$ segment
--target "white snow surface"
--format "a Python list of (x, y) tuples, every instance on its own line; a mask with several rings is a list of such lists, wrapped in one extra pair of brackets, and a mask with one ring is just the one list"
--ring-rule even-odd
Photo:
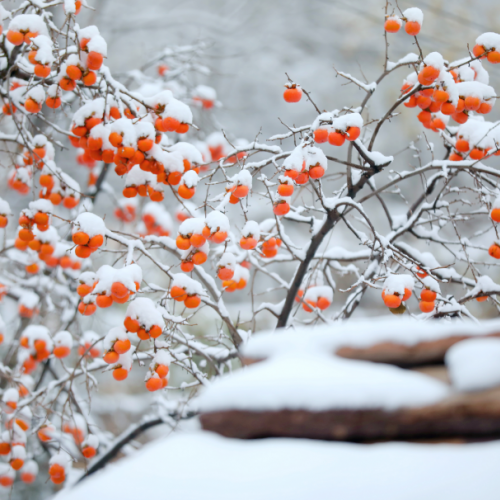
[(74, 221), (73, 234), (79, 231), (83, 231), (91, 238), (97, 235), (104, 235), (106, 231), (106, 227), (103, 219), (96, 215), (92, 213), (88, 212), (84, 212), (79, 215)]
[(73, 489), (62, 490), (56, 500), (87, 500), (91, 498), (117, 498), (121, 500), (135, 500), (139, 498), (173, 498), (215, 500), (232, 500), (236, 497), (240, 500), (296, 500), (334, 498), (345, 500), (407, 500), (438, 499), (469, 500), (474, 497), (483, 500), (496, 500), (498, 496), (498, 464), (500, 460), (500, 442), (458, 445), (452, 444), (428, 444), (388, 443), (369, 445), (294, 439), (238, 440), (224, 438), (207, 432), (173, 434), (145, 447), (139, 452), (112, 465), (92, 476)]
[(199, 85), (194, 89), (193, 94), (193, 96), (208, 100), (215, 101), (217, 96), (214, 88), (204, 85)]
[(414, 285), (414, 279), (411, 275), (399, 274), (392, 274), (387, 277), (384, 283), (384, 289), (387, 294), (392, 294), (397, 293), (401, 295), (405, 295), (405, 288), (410, 289), (408, 290), (413, 291)]
[(59, 331), (54, 337), (54, 342), (56, 346), (61, 346), (68, 347), (71, 349), (73, 345), (73, 339), (69, 331)]
[(124, 325), (120, 325), (115, 327), (111, 328), (103, 340), (103, 348), (107, 351), (111, 349), (111, 348), (117, 340), (128, 340), (127, 332), (123, 326)]
[(242, 348), (242, 354), (247, 357), (259, 359), (270, 357), (286, 351), (327, 351), (333, 353), (342, 346), (360, 348), (366, 348), (380, 343), (387, 342), (410, 346), (423, 342), (436, 340), (458, 335), (464, 335), (481, 337), (490, 334), (498, 333), (500, 329), (500, 320), (496, 319), (475, 323), (467, 321), (430, 321), (425, 323), (408, 318), (372, 318), (360, 320), (351, 320), (345, 323), (337, 323), (313, 329), (307, 327), (285, 332), (281, 330), (264, 332), (253, 336)]
[[(441, 54), (437, 52), (433, 52), (429, 54), (424, 58), (424, 63), (440, 70), (444, 67), (444, 60)], [(421, 21), (416, 21), (420, 23), (421, 25)], [(407, 9), (410, 10), (412, 9)]]
[(449, 374), (454, 387), (460, 391), (471, 391), (488, 389), (500, 385), (500, 339), (494, 338), (484, 338), (480, 339), (468, 339), (458, 343), (451, 347), (446, 354), (445, 359)]
[(407, 55), (400, 59), (396, 62), (392, 62), (388, 61), (387, 64), (387, 70), (391, 70), (395, 67), (401, 65), (413, 63), (417, 62), (419, 60), (419, 56), (417, 54), (413, 53), (408, 53)]
[(260, 238), (260, 229), (259, 224), (255, 221), (250, 220), (246, 222), (241, 232), (243, 237), (248, 237), (251, 235), (257, 240), (261, 239)]
[(494, 88), (488, 85), (481, 83), (477, 81), (469, 81), (465, 82), (460, 82), (456, 84), (456, 88), (460, 96), (473, 96), (478, 97), (483, 100), (492, 99), (496, 94)]
[(54, 63), (55, 59), (52, 53), (53, 47), (52, 40), (51, 42), (50, 38), (44, 35), (39, 35), (39, 36), (32, 38), (32, 50), (36, 50), (37, 52), (35, 60), (41, 64), (46, 65), (50, 65)]
[(73, 114), (73, 118), (72, 123), (76, 126), (84, 126), (86, 119), (92, 116), (98, 117), (102, 117), (104, 113), (105, 102), (104, 98), (98, 98), (87, 102), (82, 106)]
[[(198, 149), (190, 143), (184, 142), (179, 142), (168, 148), (173, 152), (177, 152), (182, 155), (182, 157), (186, 159), (191, 163), (196, 165), (203, 163), (203, 159), (202, 155)], [(154, 127), (153, 129), (153, 138), (154, 136)]]
[(315, 166), (319, 164), (326, 171), (328, 167), (328, 163), (327, 159), (325, 155), (321, 149), (313, 146), (309, 146), (304, 148), (303, 155), (304, 153), (304, 158), (306, 162), (306, 166), (309, 167)]
[(176, 274), (172, 274), (172, 286), (178, 286), (186, 291), (189, 295), (195, 294), (200, 295), (204, 295), (204, 291), (202, 285), (197, 281), (182, 273), (178, 273)]
[(492, 32), (484, 33), (477, 37), (476, 44), (484, 46), (487, 49), (495, 48), (497, 51), (500, 46), (500, 34)]
[(500, 285), (496, 284), (489, 276), (486, 275), (478, 277), (476, 286), (466, 294), (472, 297), (481, 293), (489, 293), (493, 292), (500, 293)]
[(38, 103), (42, 103), (45, 99), (45, 91), (41, 86), (32, 87), (32, 88), (26, 92), (25, 97), (33, 99), (34, 101)]
[(126, 316), (138, 320), (140, 324), (144, 326), (147, 331), (153, 326), (157, 325), (163, 328), (164, 324), (163, 318), (161, 313), (157, 308), (155, 304), (151, 299), (144, 297), (138, 297), (128, 304)]
[(165, 111), (162, 116), (164, 117), (171, 117), (176, 119), (182, 123), (192, 124), (193, 116), (189, 106), (182, 102), (174, 98), (172, 98), (168, 104)]
[(13, 215), (9, 203), (5, 200), (1, 198), (0, 199), (0, 215), (6, 216), (11, 215)]
[(108, 265), (104, 265), (100, 267), (96, 274), (97, 278), (99, 282), (92, 293), (96, 295), (106, 292), (108, 295), (114, 282), (119, 282), (126, 286), (132, 293), (136, 293), (136, 282), (140, 284), (142, 281), (142, 268), (136, 263), (120, 268), (114, 268)]
[(205, 223), (204, 219), (200, 217), (201, 218), (191, 218), (187, 219), (181, 223), (178, 230), (179, 234), (185, 236), (195, 234), (202, 234), (203, 228), (205, 227)]
[(14, 31), (27, 30), (40, 35), (48, 36), (47, 27), (43, 19), (39, 16), (35, 14), (22, 14), (16, 16), (10, 21), (8, 29)]
[(151, 185), (156, 185), (156, 175), (154, 175), (150, 172), (142, 170), (139, 165), (135, 165), (127, 174), (125, 178), (125, 184), (128, 188), (130, 186)]
[(14, 388), (10, 388), (6, 390), (5, 391), (2, 397), (2, 401), (5, 402), (16, 402), (16, 404), (19, 400), (19, 395), (18, 391)]
[[(252, 177), (251, 173), (247, 170), (242, 170), (239, 172), (230, 179), (232, 181), (232, 185), (236, 186), (239, 185), (246, 186), (250, 188), (251, 190), (252, 184)], [(326, 157), (325, 160), (326, 162)]]
[(227, 268), (233, 270), (234, 270), (237, 264), (235, 255), (229, 252), (225, 252), (221, 257), (218, 263), (217, 264), (218, 267)]
[(329, 286), (313, 286), (306, 291), (304, 296), (304, 300), (311, 300), (317, 302), (319, 298), (325, 298), (331, 303), (333, 300), (334, 290)]
[(389, 411), (404, 407), (417, 407), (435, 403), (448, 395), (448, 389), (445, 384), (422, 374), (387, 365), (361, 361), (347, 360), (317, 353), (291, 352), (253, 365), (216, 380), (202, 392), (197, 402), (202, 412), (230, 410), (274, 411), (284, 409), (305, 409), (313, 411), (324, 411), (334, 409), (383, 409)]
[(29, 210), (30, 210), (34, 213), (38, 212), (47, 213), (51, 213), (55, 210), (53, 205), (49, 200), (45, 199), (37, 199), (39, 200), (31, 201), (29, 204)]
[(363, 126), (363, 120), (362, 116), (358, 113), (350, 113), (333, 119), (332, 128), (336, 130), (340, 130), (345, 132), (350, 127), (357, 127), (361, 129)]
[(222, 231), (229, 233), (230, 229), (230, 223), (228, 217), (224, 214), (219, 211), (215, 210), (207, 215), (205, 220), (206, 224), (211, 230), (213, 233), (215, 230)]
[(196, 187), (199, 180), (199, 177), (197, 173), (193, 170), (188, 170), (182, 177), (182, 183), (186, 185), (189, 189), (190, 188)]
[(403, 12), (403, 16), (407, 18), (408, 21), (412, 22), (416, 22), (422, 25), (424, 16), (423, 13), (420, 8), (414, 7), (412, 7), (407, 9)]

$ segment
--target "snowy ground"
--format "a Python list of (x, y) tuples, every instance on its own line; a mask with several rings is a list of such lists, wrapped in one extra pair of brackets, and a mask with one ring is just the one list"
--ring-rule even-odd
[(57, 496), (57, 500), (119, 499), (156, 498), (222, 500), (230, 499), (249, 500), (296, 500), (334, 498), (345, 500), (443, 500), (498, 499), (498, 465), (500, 461), (500, 442), (464, 445), (425, 445), (402, 443), (365, 445), (285, 439), (273, 439), (249, 441), (230, 440), (205, 432), (195, 432), (175, 435), (147, 446), (133, 457), (125, 459), (90, 478), (74, 489), (66, 490)]

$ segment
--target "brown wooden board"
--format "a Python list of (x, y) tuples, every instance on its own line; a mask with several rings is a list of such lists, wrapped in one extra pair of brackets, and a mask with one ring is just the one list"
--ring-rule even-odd
[(215, 432), (227, 437), (246, 439), (272, 437), (287, 437), (347, 441), (370, 441), (404, 439), (409, 440), (421, 439), (478, 438), (500, 438), (500, 388), (490, 390), (453, 396), (438, 404), (420, 408), (403, 409), (391, 412), (379, 410), (335, 410), (317, 412), (302, 410), (258, 411), (246, 411), (234, 410), (205, 413), (200, 416), (202, 426), (206, 430)]

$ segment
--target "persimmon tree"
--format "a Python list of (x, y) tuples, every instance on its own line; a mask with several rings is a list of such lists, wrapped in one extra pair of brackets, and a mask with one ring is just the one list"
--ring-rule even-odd
[[(276, 318), (275, 327), (292, 327), (298, 323), (314, 325), (350, 318), (371, 293), (393, 313), (429, 318), (472, 316), (466, 302), (490, 300), (499, 308), (495, 295), (500, 289), (487, 274), (500, 256), (500, 240), (495, 223), (500, 222), (499, 174), (493, 162), (500, 153), (500, 127), (485, 118), (495, 104), (496, 92), (489, 84), (488, 65), (500, 63), (500, 34), (480, 34), (471, 52), (464, 47), (464, 59), (449, 63), (438, 53), (422, 54), (418, 40), (424, 14), (414, 7), (402, 12), (386, 3), (384, 67), (376, 81), (367, 84), (340, 70), (338, 76), (362, 89), (363, 100), (324, 112), (308, 91), (288, 77), (283, 97), (288, 103), (310, 102), (311, 124), (290, 127), (266, 141), (235, 139), (218, 128), (212, 111), (219, 105), (214, 88), (191, 83), (209, 72), (202, 63), (204, 44), (166, 49), (137, 68), (114, 76), (106, 64), (107, 45), (96, 26), (79, 27), (80, 0), (52, 1), (25, 1), (9, 12), (0, 6), (3, 28), (0, 45), (2, 114), (2, 166), (9, 169), (8, 190), (0, 201), (0, 226), (4, 231), (0, 277), (3, 302), (17, 301), (17, 322), (1, 325), (3, 346), (1, 373), (2, 416), (0, 485), (12, 488), (16, 477), (30, 484), (43, 464), (55, 485), (85, 477), (102, 467), (139, 433), (159, 423), (174, 424), (197, 413), (192, 401), (198, 388), (238, 365), (238, 347), (257, 330), (257, 318), (265, 310)], [(115, 438), (92, 419), (90, 394), (97, 388), (96, 372), (126, 384), (131, 370), (145, 373), (144, 391), (157, 392), (156, 403), (141, 421)], [(384, 126), (414, 112), (423, 130), (406, 148), (414, 153), (412, 164), (397, 160), (401, 145), (385, 153), (376, 150)], [(367, 120), (369, 105), (387, 76), (402, 71), (402, 89), (393, 89), (394, 102), (384, 115)], [(108, 307), (124, 311), (123, 320), (104, 330), (87, 328)], [(390, 62), (389, 45), (412, 42), (416, 50), (397, 62)], [(189, 333), (204, 309), (211, 309), (212, 323), (203, 336)], [(87, 187), (74, 180), (68, 157), (89, 173)], [(232, 293), (247, 305), (242, 316), (229, 313)], [(96, 213), (100, 196), (114, 204), (114, 214)], [(169, 384), (171, 370), (184, 373), (182, 384)], [(352, 282), (347, 290), (337, 290), (336, 277)], [(53, 13), (64, 8), (64, 23), (55, 25)], [(401, 214), (391, 209), (395, 196), (406, 209)], [(437, 160), (434, 140), (443, 145), (444, 158)], [(335, 237), (338, 228), (349, 231), (353, 240)], [(418, 239), (429, 245), (427, 253), (416, 249)], [(71, 467), (76, 462), (83, 463), (83, 475)], [(24, 207), (16, 214), (9, 206), (13, 205)]]

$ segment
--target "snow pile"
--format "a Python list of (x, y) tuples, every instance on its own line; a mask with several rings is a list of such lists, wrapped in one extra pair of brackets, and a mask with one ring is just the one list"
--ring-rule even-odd
[(491, 148), (496, 150), (500, 137), (500, 130), (497, 123), (493, 123), (481, 120), (481, 117), (473, 117), (458, 128), (457, 136), (459, 139), (463, 139), (469, 142), (470, 147), (476, 146), (484, 148)]
[(98, 98), (91, 101), (88, 101), (73, 114), (72, 126), (84, 126), (87, 119), (92, 116), (97, 117), (102, 117), (104, 114), (105, 101), (104, 98)]
[(211, 87), (209, 87), (205, 85), (198, 85), (194, 90), (192, 95), (201, 99), (212, 101), (215, 101), (217, 96), (216, 95), (216, 90)]
[(53, 205), (49, 200), (45, 199), (39, 199), (29, 203), (29, 210), (33, 212), (34, 213), (40, 212), (45, 213), (52, 213), (54, 209)]
[(403, 16), (410, 22), (416, 22), (421, 25), (422, 25), (424, 16), (420, 8), (412, 7), (407, 9), (403, 12)]
[(477, 81), (484, 84), (488, 85), (489, 81), (489, 75), (479, 60), (470, 61), (470, 57), (466, 57), (450, 63), (450, 67), (454, 67), (458, 75), (460, 81)]
[(199, 180), (198, 176), (194, 170), (191, 170), (187, 172), (182, 176), (182, 184), (189, 188), (193, 188), (197, 186)]
[(37, 33), (40, 35), (48, 36), (48, 33), (46, 25), (44, 21), (40, 16), (33, 14), (22, 14), (15, 17), (10, 21), (8, 29), (12, 31), (19, 31)]
[(423, 374), (404, 370), (393, 366), (360, 361), (346, 360), (325, 355), (299, 352), (291, 352), (251, 366), (216, 380), (201, 395), (198, 401), (201, 412), (209, 412), (226, 410), (276, 411), (281, 409), (320, 411), (336, 409), (381, 409), (390, 411), (405, 407), (415, 407), (433, 404), (447, 396), (448, 390), (446, 385)]
[(488, 100), (494, 98), (496, 94), (494, 89), (490, 86), (476, 81), (471, 81), (467, 82), (460, 82), (455, 85), (460, 96), (472, 96), (477, 97), (482, 100)]
[(387, 277), (384, 283), (384, 290), (386, 294), (392, 294), (396, 293), (402, 296), (406, 295), (405, 294), (405, 288), (413, 292), (414, 284), (414, 279), (411, 275), (397, 274), (392, 274)]
[[(142, 281), (142, 268), (137, 264), (131, 264), (120, 269), (114, 268), (108, 265), (104, 265), (100, 267), (96, 274), (98, 281), (98, 283), (94, 290), (95, 294), (105, 293), (109, 294), (114, 283), (122, 283), (127, 289), (133, 293), (135, 293), (137, 289), (136, 283), (140, 284)], [(79, 280), (82, 280), (81, 275)]]
[(73, 345), (73, 339), (69, 331), (60, 331), (54, 336), (53, 340), (56, 347), (67, 347), (71, 349)]
[(484, 33), (477, 37), (476, 44), (485, 47), (486, 50), (494, 49), (498, 50), (500, 47), (500, 34), (492, 32)]
[(203, 218), (189, 218), (182, 222), (180, 226), (178, 232), (182, 235), (186, 237), (190, 236), (194, 234), (202, 234), (203, 230), (205, 226), (205, 222)]
[(107, 44), (103, 37), (100, 36), (98, 28), (95, 26), (88, 26), (78, 30), (78, 33), (80, 40), (85, 39), (89, 40), (86, 46), (89, 52), (94, 51), (101, 54), (106, 57), (107, 53)]
[(30, 291), (23, 291), (18, 300), (19, 304), (29, 309), (33, 309), (38, 305), (40, 300), (39, 296), (35, 293)]
[(206, 216), (205, 222), (208, 228), (213, 232), (221, 231), (224, 232), (229, 233), (230, 229), (230, 223), (228, 217), (224, 214), (219, 211), (215, 210), (211, 212)]
[[(424, 62), (426, 66), (431, 66), (440, 70), (444, 68), (444, 60), (441, 54), (437, 52), (433, 52), (429, 54), (424, 58)], [(416, 21), (416, 19), (408, 19), (411, 21)], [(425, 66), (423, 65), (420, 67), (422, 68)], [(414, 10), (412, 9), (407, 9), (410, 10)], [(421, 24), (421, 21), (418, 23)], [(415, 9), (418, 10), (420, 9)]]
[(454, 387), (460, 391), (471, 391), (488, 389), (500, 385), (500, 339), (494, 338), (484, 338), (482, 339), (468, 339), (458, 343), (451, 347), (446, 353), (445, 360)]
[(187, 160), (192, 164), (199, 165), (203, 163), (203, 159), (202, 155), (198, 149), (190, 143), (183, 142), (179, 142), (174, 145), (170, 147), (170, 151), (180, 153), (183, 158)]
[(129, 303), (126, 314), (127, 317), (138, 320), (141, 325), (148, 331), (152, 326), (157, 325), (163, 327), (164, 323), (161, 312), (157, 308), (155, 304), (151, 299), (143, 297), (138, 297)]
[(313, 146), (309, 146), (305, 148), (303, 153), (305, 162), (307, 167), (319, 165), (326, 171), (328, 167), (327, 159), (325, 155), (322, 150)]
[(315, 304), (321, 309), (324, 307), (320, 307), (318, 303), (319, 299), (323, 298), (328, 302), (328, 306), (333, 300), (334, 291), (330, 286), (313, 286), (306, 291), (304, 296), (304, 300), (309, 303), (311, 300)]
[(237, 263), (236, 261), (236, 257), (233, 253), (225, 252), (221, 257), (217, 265), (220, 268), (226, 268), (234, 271), (236, 267)]
[(332, 128), (338, 131), (346, 132), (350, 127), (355, 127), (362, 128), (364, 123), (362, 116), (358, 113), (350, 113), (333, 119)]
[(204, 295), (204, 291), (202, 285), (197, 281), (182, 273), (178, 273), (176, 274), (172, 274), (172, 287), (177, 286), (186, 291), (187, 295)]
[(250, 220), (246, 222), (241, 232), (243, 237), (248, 237), (252, 236), (255, 240), (259, 240), (260, 238), (260, 229), (259, 224), (255, 221)]
[(157, 184), (156, 180), (156, 176), (150, 172), (142, 170), (139, 165), (135, 165), (127, 174), (125, 178), (125, 186), (128, 187), (132, 186), (151, 185), (156, 189), (161, 186)]
[(1, 198), (0, 199), (0, 215), (5, 216), (12, 215), (12, 212), (9, 203), (5, 200)]
[(118, 339), (123, 341), (128, 340), (127, 332), (122, 325), (111, 328), (104, 338), (102, 344), (105, 351), (109, 351), (113, 346)]
[(36, 55), (35, 60), (39, 63), (43, 65), (51, 65), (54, 63), (55, 59), (52, 52), (53, 48), (53, 44), (49, 37), (44, 35), (40, 35), (32, 38), (32, 50), (36, 50)]
[(486, 294), (491, 293), (500, 293), (500, 286), (493, 281), (489, 276), (482, 276), (478, 277), (476, 286), (467, 293), (464, 297), (474, 297), (482, 293)]
[[(213, 500), (232, 500), (236, 497), (240, 500), (298, 500), (328, 498), (338, 498), (344, 500), (403, 500), (441, 499), (468, 500), (475, 498), (494, 500), (498, 499), (498, 464), (500, 460), (500, 442), (457, 445), (394, 443), (366, 445), (280, 438), (248, 441), (232, 440), (206, 432), (196, 432), (189, 434), (173, 434), (156, 442), (85, 480), (73, 489), (66, 489), (57, 496), (57, 500), (87, 500), (91, 498), (116, 498), (122, 500), (135, 500), (139, 498), (164, 498), (160, 491), (168, 491), (168, 498), (177, 498)], [(193, 482), (193, 470), (197, 478)]]
[(351, 320), (346, 323), (338, 323), (313, 329), (307, 328), (299, 328), (293, 331), (264, 332), (254, 336), (242, 348), (242, 354), (247, 357), (257, 359), (262, 359), (292, 350), (315, 352), (334, 352), (341, 347), (366, 348), (385, 342), (390, 342), (401, 345), (412, 346), (422, 342), (426, 342), (458, 336), (483, 336), (497, 334), (500, 330), (500, 320), (491, 320), (478, 323), (462, 321), (436, 321), (423, 323), (416, 320), (404, 318), (372, 318), (368, 320)]
[(79, 231), (83, 231), (91, 238), (97, 235), (104, 235), (106, 232), (106, 227), (104, 222), (102, 218), (92, 213), (88, 212), (84, 212), (79, 215), (73, 222), (73, 234)]

